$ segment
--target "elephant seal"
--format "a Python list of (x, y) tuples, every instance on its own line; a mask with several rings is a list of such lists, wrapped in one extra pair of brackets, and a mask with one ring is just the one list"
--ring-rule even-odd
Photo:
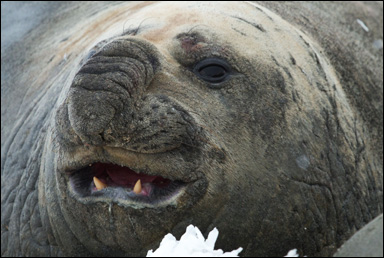
[(64, 3), (25, 36), (2, 51), (2, 256), (130, 256), (145, 255), (148, 249), (155, 249), (166, 232), (180, 237), (188, 224), (195, 224), (206, 236), (215, 226), (221, 232), (216, 247), (227, 251), (243, 246), (242, 256), (281, 256), (294, 247), (306, 255), (329, 256), (356, 231), (382, 212), (382, 99), (382, 46), (372, 43), (382, 41), (382, 4), (376, 2), (330, 3), (221, 2), (169, 2), (109, 3)]

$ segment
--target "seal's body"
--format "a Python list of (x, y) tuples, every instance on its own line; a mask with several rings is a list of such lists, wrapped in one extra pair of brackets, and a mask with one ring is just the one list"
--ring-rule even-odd
[[(25, 42), (13, 46), (14, 54), (19, 46), (30, 46), (32, 54), (20, 67), (9, 52), (2, 60), (10, 60), (5, 69), (7, 81), (2, 79), (2, 88), (9, 98), (2, 98), (5, 108), (2, 151), (2, 178), (10, 180), (2, 188), (2, 240), (2, 255), (62, 255), (75, 256), (104, 255), (117, 256), (146, 254), (147, 250), (155, 248), (167, 232), (180, 237), (190, 223), (196, 225), (206, 234), (216, 226), (220, 232), (216, 248), (232, 250), (240, 246), (244, 248), (242, 255), (281, 256), (294, 247), (307, 255), (330, 255), (355, 231), (382, 211), (382, 145), (376, 142), (382, 138), (382, 118), (370, 111), (382, 112), (382, 78), (375, 74), (376, 68), (382, 66), (382, 50), (374, 47), (381, 57), (365, 58), (378, 66), (366, 68), (348, 64), (350, 50), (344, 50), (338, 38), (333, 45), (321, 38), (311, 26), (320, 22), (322, 4), (300, 3), (318, 15), (295, 18), (284, 12), (283, 6), (297, 10), (288, 3), (268, 3), (256, 4), (247, 2), (145, 3), (101, 4), (91, 8), (84, 3), (51, 20), (50, 26), (43, 24), (26, 37)], [(370, 3), (361, 6), (373, 12), (372, 6), (381, 5)], [(358, 23), (356, 35), (367, 32)], [(360, 13), (354, 4), (349, 4), (351, 10)], [(15, 122), (9, 122), (11, 117), (19, 117)], [(329, 18), (333, 25), (338, 20)]]

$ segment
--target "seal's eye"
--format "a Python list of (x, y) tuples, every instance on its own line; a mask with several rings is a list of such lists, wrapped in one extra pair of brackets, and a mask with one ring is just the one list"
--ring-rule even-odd
[(193, 70), (194, 73), (200, 78), (210, 83), (220, 83), (224, 81), (229, 78), (230, 72), (231, 70), (229, 64), (223, 60), (216, 58), (209, 58), (204, 60), (203, 60), (196, 64)]

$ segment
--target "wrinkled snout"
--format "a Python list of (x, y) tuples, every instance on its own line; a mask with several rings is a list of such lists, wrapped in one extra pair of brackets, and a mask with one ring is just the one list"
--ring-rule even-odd
[(183, 143), (191, 144), (196, 132), (192, 117), (178, 104), (168, 96), (154, 92), (148, 93), (147, 88), (156, 77), (156, 73), (162, 68), (159, 60), (161, 55), (155, 46), (142, 40), (127, 38), (119, 38), (108, 43), (86, 61), (74, 78), (66, 101), (60, 109), (58, 115), (69, 118), (56, 120), (67, 121), (71, 124), (58, 124), (58, 128), (65, 141), (80, 144), (103, 146), (123, 147), (130, 150), (147, 153), (162, 152), (179, 147)]

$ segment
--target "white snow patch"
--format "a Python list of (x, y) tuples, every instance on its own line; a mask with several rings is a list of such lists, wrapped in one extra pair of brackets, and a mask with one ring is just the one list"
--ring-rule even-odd
[[(244, 249), (240, 247), (239, 248), (230, 252), (224, 252), (220, 249), (214, 251), (214, 246), (220, 232), (215, 228), (210, 232), (206, 240), (199, 229), (193, 225), (189, 225), (186, 230), (186, 231), (179, 241), (170, 233), (165, 236), (161, 242), (159, 247), (156, 251), (150, 250), (147, 253), (147, 257), (238, 257), (239, 253)], [(298, 257), (297, 248), (289, 251), (285, 257)]]
[(206, 240), (198, 228), (192, 225), (188, 225), (185, 233), (178, 242), (175, 237), (170, 233), (165, 236), (161, 242), (159, 248), (155, 251), (149, 250), (146, 257), (238, 257), (238, 254), (244, 249), (240, 247), (239, 248), (230, 252), (224, 252), (220, 249), (218, 250), (214, 250), (214, 246), (217, 239), (219, 233), (217, 229), (215, 228), (210, 232)]
[(299, 257), (298, 252), (297, 254), (297, 249), (293, 249), (291, 250), (290, 250), (286, 256), (283, 257)]
[(369, 29), (365, 24), (364, 22), (359, 19), (356, 20), (359, 25), (367, 32), (369, 31)]

